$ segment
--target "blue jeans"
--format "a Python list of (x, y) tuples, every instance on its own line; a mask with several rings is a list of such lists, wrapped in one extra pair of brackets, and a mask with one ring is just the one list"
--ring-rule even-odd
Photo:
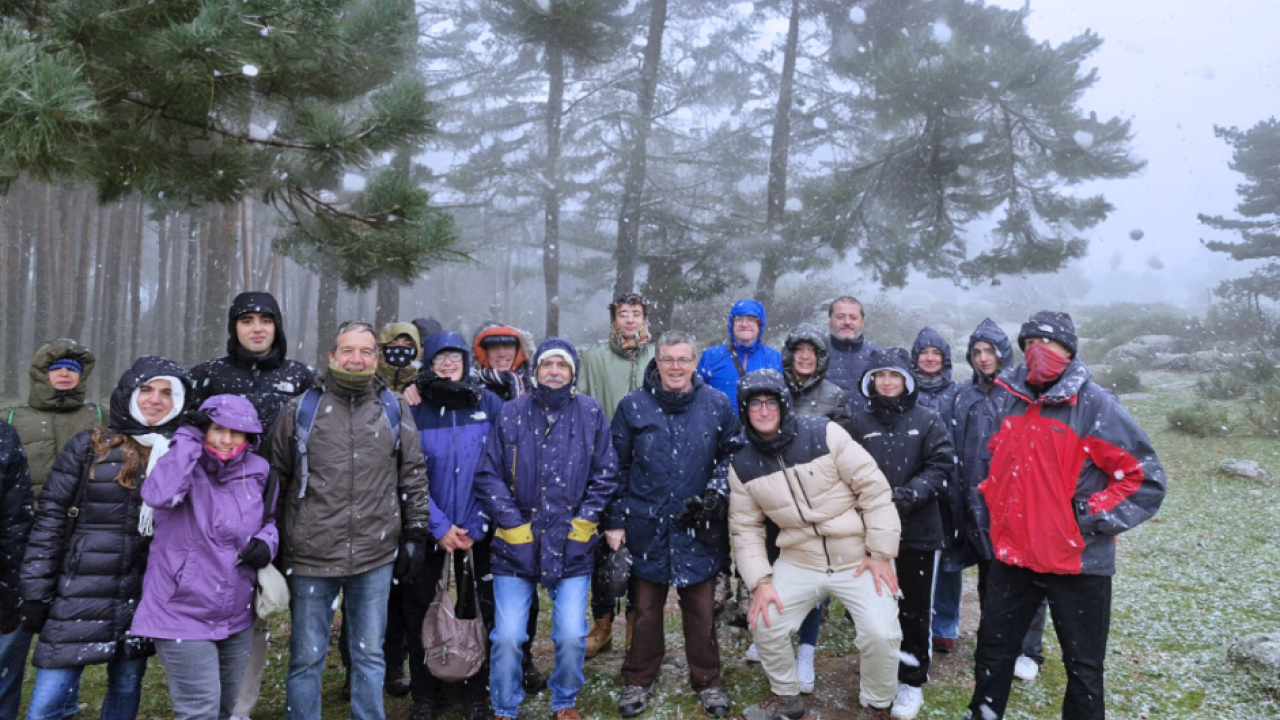
[(11, 720), (17, 717), (24, 678), (26, 662), (32, 638), (31, 634), (20, 628), (11, 633), (0, 636), (0, 720)]
[(385, 664), (382, 646), (386, 628), (388, 599), (391, 586), (393, 563), (357, 575), (344, 577), (310, 577), (291, 575), (289, 579), (292, 623), (286, 697), (288, 720), (319, 720), (321, 716), (322, 675), (329, 646), (330, 630), (339, 592), (343, 593), (347, 610), (343, 622), (350, 625), (351, 677), (352, 696), (351, 713), (352, 720), (384, 720), (383, 691)]
[(955, 640), (958, 636), (963, 576), (962, 571), (948, 571), (940, 567), (935, 579), (934, 612), (932, 623), (932, 636)]
[[(495, 715), (516, 718), (525, 694), (522, 686), (521, 645), (528, 639), (526, 627), (532, 596), (538, 591), (536, 582), (509, 576), (495, 576), (494, 581), (495, 609), (495, 627), (491, 634), (490, 685), (491, 700)], [(552, 696), (552, 712), (576, 706), (576, 696), (585, 682), (583, 669), (588, 628), (586, 616), (590, 576), (564, 578), (546, 589), (553, 602), (551, 638), (554, 644), (555, 666), (548, 683)]]
[[(68, 668), (41, 668), (37, 670), (26, 720), (61, 720), (66, 714), (68, 700), (78, 696), (80, 678), (85, 666)], [(135, 720), (141, 700), (143, 679), (146, 671), (147, 659), (137, 660), (117, 660), (107, 663), (108, 685), (100, 716), (101, 720)]]

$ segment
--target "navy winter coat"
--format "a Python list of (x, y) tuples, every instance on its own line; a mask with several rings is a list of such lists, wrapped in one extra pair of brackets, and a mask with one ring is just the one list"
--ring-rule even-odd
[(619, 489), (609, 509), (604, 526), (608, 529), (625, 529), (634, 575), (651, 582), (683, 588), (710, 579), (728, 564), (728, 532), (719, 547), (706, 546), (675, 520), (689, 498), (700, 498), (711, 489), (728, 499), (728, 466), (734, 454), (746, 444), (727, 397), (694, 375), (691, 392), (675, 394), (662, 388), (656, 362), (649, 362), (642, 387), (627, 394), (619, 404), (612, 423), (612, 434), (619, 465)]
[[(617, 461), (604, 411), (595, 399), (577, 394), (572, 384), (558, 390), (536, 385), (532, 393), (506, 402), (487, 438), (484, 453), (475, 477), (475, 491), (496, 530), (491, 550), (493, 574), (519, 577), (549, 586), (563, 579), (591, 574), (598, 524), (617, 487)], [(549, 337), (539, 348), (532, 367), (550, 350), (565, 350), (577, 365), (577, 354), (571, 342)]]
[[(995, 383), (995, 376), (985, 378), (975, 367), (971, 381), (957, 385), (951, 411), (953, 438), (957, 456), (958, 482), (964, 498), (964, 523), (958, 529), (963, 539), (963, 563), (970, 564), (990, 560), (992, 556), (988, 517), (985, 503), (977, 491), (978, 484), (986, 478), (990, 457), (986, 446), (998, 427), (1000, 410), (1006, 391)], [(1010, 340), (994, 321), (985, 319), (970, 336), (966, 357), (972, 367), (974, 347), (978, 342), (987, 342), (995, 348), (1000, 357), (1000, 369), (1014, 367), (1014, 354)]]
[[(503, 404), (500, 398), (470, 375), (470, 349), (461, 335), (455, 332), (439, 332), (428, 337), (425, 345), (424, 366), (418, 381), (422, 402), (411, 409), (425, 456), (430, 486), (430, 506), (429, 527), (433, 536), (439, 541), (454, 525), (466, 530), (470, 539), (477, 542), (487, 535), (489, 529), (472, 484), (491, 426), (497, 419)], [(437, 393), (438, 379), (430, 369), (431, 359), (442, 350), (456, 350), (463, 354), (463, 380)], [(448, 389), (470, 389), (469, 400), (448, 395)]]
[(849, 399), (852, 411), (863, 409), (864, 404), (860, 390), (860, 382), (870, 360), (872, 353), (883, 349), (878, 345), (867, 340), (864, 335), (853, 341), (845, 341), (833, 335), (828, 337), (830, 356), (826, 378), (841, 388)]
[[(916, 373), (918, 392), (917, 403), (938, 413), (950, 427), (951, 423), (950, 411), (953, 399), (956, 392), (956, 385), (952, 378), (952, 355), (949, 343), (933, 328), (927, 326), (919, 332), (911, 350), (912, 370)], [(943, 368), (939, 374), (930, 378), (925, 378), (918, 368), (918, 360), (923, 350), (930, 347), (939, 349), (943, 356)]]
[(33, 516), (33, 501), (32, 484), (25, 452), (17, 433), (9, 424), (0, 421), (0, 612), (11, 618), (16, 618), (19, 602), (19, 573), (22, 566)]
[[(769, 369), (782, 372), (781, 353), (763, 343), (767, 317), (764, 307), (755, 300), (745, 299), (735, 303), (731, 310), (728, 321), (728, 343), (707, 348), (702, 354), (697, 365), (697, 372), (707, 384), (731, 398), (736, 397), (737, 388), (743, 374), (758, 370)], [(734, 318), (747, 316), (758, 318), (761, 330), (752, 345), (745, 346), (737, 342), (733, 333)], [(739, 372), (734, 359), (735, 353), (743, 365), (743, 373)], [(736, 416), (738, 406), (731, 404)]]
[[(954, 468), (954, 451), (950, 435), (941, 417), (931, 410), (916, 403), (917, 389), (906, 352), (899, 347), (874, 352), (862, 380), (862, 392), (869, 402), (869, 409), (853, 414), (851, 435), (875, 460), (893, 490), (893, 498), (901, 520), (901, 547), (916, 550), (943, 550), (946, 543), (946, 533), (941, 509)], [(872, 375), (876, 370), (888, 368), (900, 373), (907, 380), (905, 393), (889, 400), (875, 394)]]

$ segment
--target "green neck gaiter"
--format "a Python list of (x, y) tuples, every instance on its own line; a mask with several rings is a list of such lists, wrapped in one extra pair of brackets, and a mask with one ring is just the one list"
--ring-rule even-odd
[(364, 372), (356, 372), (348, 371), (330, 363), (329, 370), (330, 377), (336, 386), (341, 389), (353, 394), (359, 394), (367, 391), (377, 370), (371, 370)]

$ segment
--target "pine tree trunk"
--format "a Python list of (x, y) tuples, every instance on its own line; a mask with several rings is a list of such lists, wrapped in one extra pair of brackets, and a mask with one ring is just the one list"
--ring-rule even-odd
[(561, 187), (559, 169), (565, 77), (565, 64), (562, 50), (557, 45), (549, 43), (546, 49), (546, 63), (549, 80), (546, 121), (547, 152), (544, 170), (545, 227), (542, 247), (546, 305), (546, 319), (545, 336), (550, 337), (559, 335), (559, 307), (560, 239)]
[(32, 330), (33, 345), (38, 348), (42, 343), (51, 338), (51, 312), (53, 303), (54, 275), (54, 256), (56, 249), (53, 244), (54, 186), (48, 183), (41, 183), (33, 195), (38, 198), (38, 204), (33, 208), (38, 218), (35, 236), (35, 251), (34, 320)]
[(118, 202), (112, 207), (110, 227), (108, 231), (105, 259), (110, 261), (111, 268), (103, 267), (103, 307), (106, 313), (102, 320), (103, 334), (98, 358), (100, 367), (105, 377), (113, 381), (119, 377), (123, 324), (120, 320), (123, 316), (123, 283), (125, 272), (122, 260), (125, 246), (124, 235), (128, 217), (128, 209), (123, 202)]
[(327, 355), (332, 336), (336, 332), (338, 323), (337, 317), (338, 309), (339, 283), (336, 274), (325, 272), (320, 275), (317, 305), (316, 356), (316, 368), (322, 368), (327, 367)]
[(79, 234), (79, 253), (74, 284), (70, 290), (74, 299), (68, 330), (69, 337), (83, 342), (89, 302), (92, 291), (91, 271), (97, 261), (96, 253), (99, 221), (101, 217), (101, 209), (96, 200), (95, 194), (90, 190), (86, 190), (83, 197), (83, 206), (82, 221)]
[(783, 271), (783, 255), (786, 249), (772, 237), (782, 223), (786, 200), (790, 137), (790, 114), (793, 102), (794, 82), (801, 11), (801, 0), (792, 0), (788, 31), (778, 98), (772, 132), (767, 193), (765, 238), (767, 250), (761, 262), (754, 298), (767, 307), (773, 302), (776, 292), (776, 285)]
[(141, 337), (141, 311), (142, 297), (141, 286), (144, 234), (145, 227), (144, 222), (145, 205), (140, 196), (134, 195), (129, 204), (130, 228), (126, 239), (129, 246), (129, 291), (128, 295), (130, 326), (128, 336), (129, 340), (127, 357), (129, 362), (138, 357)]
[(207, 258), (201, 263), (201, 250), (205, 245), (204, 236), (208, 231), (209, 222), (206, 211), (187, 215), (190, 223), (185, 252), (186, 256), (185, 298), (183, 319), (184, 357), (183, 364), (189, 366), (204, 359), (200, 344), (202, 327), (201, 322), (202, 309), (200, 301), (201, 297), (201, 282), (206, 281), (205, 274), (200, 272), (202, 263), (207, 268)]
[[(116, 214), (114, 207), (99, 205), (95, 249), (95, 255), (93, 277), (92, 301), (89, 306), (89, 332), (92, 336), (91, 341), (91, 349), (102, 360), (94, 374), (95, 380), (99, 388), (110, 388), (115, 379), (107, 377), (102, 356), (106, 333), (106, 313), (105, 290), (106, 280), (105, 263), (109, 246), (110, 228)], [(105, 395), (105, 391), (98, 394)]]
[(239, 205), (210, 206), (210, 230), (207, 236), (206, 257), (204, 308), (202, 327), (203, 347), (202, 357), (210, 358), (220, 356), (227, 339), (224, 318), (230, 299), (229, 293), (233, 280), (233, 266), (238, 248)]
[(380, 278), (377, 283), (377, 287), (375, 315), (375, 327), (381, 328), (392, 322), (396, 322), (399, 318), (400, 307), (400, 285), (389, 278)]
[(646, 173), (648, 137), (650, 133), (661, 59), (668, 0), (651, 0), (648, 35), (637, 98), (637, 113), (634, 119), (632, 145), (623, 188), (617, 234), (615, 296), (634, 290), (641, 221), (641, 211)]
[(150, 326), (152, 333), (152, 347), (161, 348), (164, 340), (167, 336), (164, 331), (165, 321), (170, 300), (169, 273), (173, 252), (170, 241), (171, 215), (166, 213), (159, 217), (157, 228), (158, 270)]
[[(6, 307), (13, 309), (5, 314), (7, 319), (6, 338), (22, 338), (25, 312), (23, 312), (28, 274), (25, 234), (22, 229), (22, 200), (25, 195), (25, 183), (15, 184), (7, 202), (6, 221)], [(4, 342), (3, 390), (5, 398), (18, 399), (21, 373), (25, 368), (21, 355), (21, 342)]]
[[(311, 302), (312, 289), (314, 282), (314, 273), (302, 269), (304, 275), (301, 285), (301, 290), (298, 294), (300, 300), (290, 312), (290, 322), (296, 322), (298, 327), (297, 344), (293, 352), (302, 357), (308, 357), (303, 352), (308, 345), (308, 338), (309, 322), (314, 306)], [(291, 269), (285, 266), (283, 273), (286, 277), (296, 276), (291, 285), (296, 284), (297, 268)], [(316, 344), (314, 340), (309, 340), (312, 345)]]

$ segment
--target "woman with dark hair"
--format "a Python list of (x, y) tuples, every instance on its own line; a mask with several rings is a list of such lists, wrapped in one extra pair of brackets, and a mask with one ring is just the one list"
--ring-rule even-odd
[(61, 720), (68, 694), (77, 690), (85, 666), (107, 664), (108, 685), (101, 712), (102, 720), (131, 720), (137, 715), (147, 658), (155, 652), (150, 640), (132, 635), (130, 629), (141, 592), (154, 515), (142, 500), (141, 488), (182, 422), (182, 411), (193, 389), (188, 371), (168, 358), (149, 356), (138, 359), (122, 377), (112, 394), (109, 427), (83, 431), (73, 438), (55, 461), (39, 503), (21, 575), (22, 623), (28, 631), (40, 634), (33, 663), (37, 669), (27, 720)]

